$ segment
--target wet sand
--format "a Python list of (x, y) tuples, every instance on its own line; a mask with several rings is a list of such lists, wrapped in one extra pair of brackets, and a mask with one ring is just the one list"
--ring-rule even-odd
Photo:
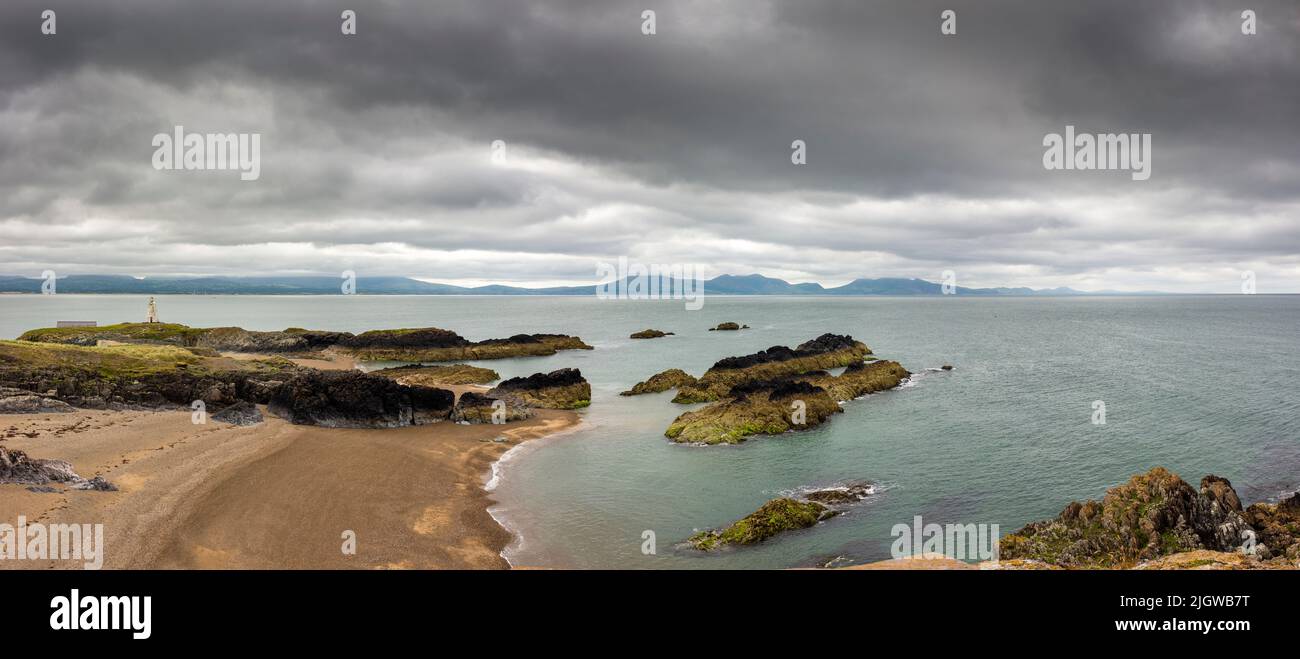
[[(121, 489), (116, 492), (78, 491), (56, 483), (57, 493), (34, 493), (19, 485), (0, 485), (0, 522), (15, 524), (21, 514), (31, 522), (104, 523), (105, 568), (219, 568), (242, 569), (351, 568), (507, 568), (499, 553), (512, 538), (486, 511), (493, 502), (483, 487), (494, 461), (516, 444), (564, 430), (579, 423), (576, 412), (540, 410), (533, 419), (502, 425), (457, 425), (450, 422), (385, 430), (332, 429), (293, 425), (267, 414), (265, 423), (243, 428), (214, 422), (193, 425), (189, 412), (126, 412), (81, 410), (70, 414), (0, 415), (0, 445), (27, 452), (31, 457), (66, 459), (83, 478), (101, 475)], [(82, 567), (74, 561), (0, 561), (0, 568)], [(355, 532), (356, 554), (344, 555), (344, 531)]]

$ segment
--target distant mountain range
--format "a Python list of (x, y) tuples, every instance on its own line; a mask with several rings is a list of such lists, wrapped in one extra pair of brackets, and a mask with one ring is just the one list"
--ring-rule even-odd
[[(157, 294), (336, 295), (341, 293), (342, 280), (336, 277), (316, 276), (244, 277), (158, 277), (138, 278), (122, 275), (70, 275), (56, 279), (56, 293), (97, 294)], [(897, 278), (861, 278), (840, 286), (827, 288), (817, 283), (792, 284), (780, 279), (753, 274), (743, 276), (723, 275), (704, 281), (704, 295), (756, 295), (925, 296), (942, 294), (942, 284), (919, 279)], [(356, 281), (356, 293), (376, 295), (595, 295), (595, 285), (536, 288), (495, 285), (468, 287), (426, 282), (404, 277), (359, 277)], [(976, 288), (956, 287), (957, 295), (992, 296), (1059, 296), (1161, 294), (1157, 292), (1079, 291), (1071, 288), (1035, 289), (1020, 287)], [(43, 279), (17, 276), (0, 276), (0, 293), (41, 293)]]

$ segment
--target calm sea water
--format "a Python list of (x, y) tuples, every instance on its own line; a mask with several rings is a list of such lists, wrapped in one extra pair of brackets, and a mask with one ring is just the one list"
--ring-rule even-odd
[[(1155, 465), (1167, 466), (1195, 485), (1206, 472), (1229, 478), (1247, 502), (1272, 498), (1300, 485), (1300, 404), (1294, 385), (1300, 375), (1300, 296), (1115, 297), (1111, 298), (707, 298), (703, 310), (688, 312), (680, 301), (603, 301), (592, 298), (450, 297), (330, 297), (160, 296), (162, 320), (198, 326), (236, 325), (264, 331), (292, 326), (351, 331), (390, 327), (439, 326), (476, 340), (532, 331), (579, 334), (597, 350), (563, 352), (553, 357), (481, 362), (508, 377), (569, 366), (580, 368), (594, 389), (583, 427), (571, 434), (522, 446), (501, 466), (495, 514), (522, 537), (506, 554), (517, 565), (620, 568), (774, 568), (810, 565), (839, 556), (855, 562), (888, 558), (891, 526), (922, 516), (926, 523), (997, 523), (1005, 535), (1027, 522), (1055, 515), (1071, 500), (1098, 497), (1109, 487)], [(676, 366), (698, 375), (719, 358), (807, 340), (826, 331), (851, 335), (920, 375), (907, 387), (848, 402), (845, 411), (820, 428), (726, 447), (678, 446), (661, 436), (670, 421), (685, 408), (670, 403), (671, 393), (623, 399), (618, 392), (658, 371)], [(882, 483), (882, 492), (844, 516), (754, 547), (703, 556), (673, 546), (697, 529), (727, 524), (787, 490), (861, 478)], [(0, 338), (65, 319), (117, 322), (144, 318), (143, 296), (0, 296)], [(677, 337), (632, 341), (627, 334), (650, 327), (677, 332)], [(706, 332), (723, 320), (752, 326), (743, 332)], [(1095, 400), (1106, 404), (1107, 425), (1090, 423)], [(642, 554), (642, 533), (656, 532), (657, 554)], [(925, 371), (946, 362), (957, 368), (948, 374)]]

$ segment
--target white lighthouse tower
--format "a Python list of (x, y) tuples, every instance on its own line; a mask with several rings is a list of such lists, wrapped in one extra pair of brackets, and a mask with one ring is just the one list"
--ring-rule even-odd
[(148, 302), (147, 323), (159, 323), (156, 306), (155, 299), (151, 296)]

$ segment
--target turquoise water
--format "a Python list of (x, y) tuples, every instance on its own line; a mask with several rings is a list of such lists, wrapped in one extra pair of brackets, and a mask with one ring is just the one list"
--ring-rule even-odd
[[(1246, 502), (1267, 499), (1300, 486), (1300, 404), (1295, 393), (1300, 296), (1213, 296), (1106, 298), (821, 298), (709, 297), (700, 311), (686, 311), (681, 301), (619, 301), (588, 298), (159, 296), (162, 320), (198, 326), (237, 325), (256, 330), (295, 326), (351, 331), (400, 326), (440, 326), (477, 340), (528, 331), (579, 334), (597, 350), (563, 352), (551, 357), (481, 362), (507, 377), (569, 366), (580, 368), (593, 386), (593, 402), (579, 431), (523, 446), (502, 465), (495, 514), (523, 538), (506, 552), (514, 564), (617, 568), (772, 568), (812, 565), (841, 555), (851, 562), (888, 558), (892, 526), (921, 515), (926, 523), (998, 523), (1005, 534), (1032, 520), (1053, 516), (1072, 500), (1095, 497), (1135, 473), (1163, 464), (1194, 484), (1207, 472), (1230, 478)], [(626, 398), (616, 394), (657, 371), (677, 366), (698, 375), (719, 358), (806, 340), (827, 331), (852, 335), (919, 374), (908, 386), (844, 404), (846, 411), (818, 429), (725, 447), (678, 446), (661, 436), (668, 423), (685, 408), (669, 403), (672, 393)], [(882, 483), (882, 492), (840, 518), (748, 548), (704, 556), (673, 547), (695, 529), (726, 524), (789, 489), (863, 478)], [(0, 296), (0, 337), (65, 319), (111, 322), (142, 319), (146, 300), (138, 296)], [(627, 334), (650, 327), (676, 332), (678, 336), (634, 342)], [(741, 332), (707, 332), (707, 327), (733, 320), (753, 327)], [(1091, 424), (1094, 400), (1105, 401), (1107, 425)], [(656, 532), (657, 554), (642, 555), (644, 530)], [(949, 373), (925, 371), (946, 362), (957, 368)]]

